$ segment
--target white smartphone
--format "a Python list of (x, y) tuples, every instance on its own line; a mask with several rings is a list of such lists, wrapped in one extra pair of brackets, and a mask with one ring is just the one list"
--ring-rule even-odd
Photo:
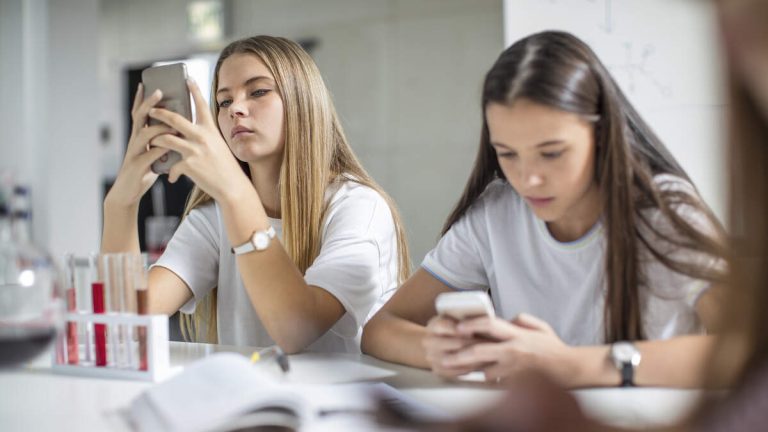
[[(142, 71), (142, 81), (144, 88), (144, 98), (148, 97), (159, 88), (162, 92), (163, 98), (156, 106), (178, 113), (193, 122), (190, 94), (187, 85), (187, 74), (186, 65), (182, 63), (175, 63), (166, 65), (151, 67)], [(167, 174), (174, 164), (181, 160), (181, 155), (175, 151), (169, 151), (151, 165), (152, 171), (158, 174)], [(149, 118), (148, 124), (153, 125), (162, 123), (154, 119)]]
[(435, 302), (436, 311), (441, 315), (445, 315), (460, 320), (482, 316), (495, 317), (495, 312), (490, 298), (485, 291), (462, 291), (458, 292), (448, 292), (439, 294)]

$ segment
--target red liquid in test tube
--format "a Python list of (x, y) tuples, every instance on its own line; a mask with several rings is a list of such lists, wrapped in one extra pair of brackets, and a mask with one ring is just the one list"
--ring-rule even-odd
[[(94, 324), (95, 336), (95, 348), (96, 366), (107, 366), (106, 345), (106, 324)], [(104, 284), (101, 282), (92, 282), (92, 290), (93, 312), (97, 314), (102, 314), (105, 312), (104, 291)]]

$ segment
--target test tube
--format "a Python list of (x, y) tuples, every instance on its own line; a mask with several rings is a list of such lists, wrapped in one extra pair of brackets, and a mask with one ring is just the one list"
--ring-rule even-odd
[[(75, 264), (73, 277), (76, 293), (76, 304), (79, 312), (90, 313), (93, 311), (92, 300), (92, 287), (91, 274), (89, 262), (89, 256), (83, 257), (74, 257)], [(78, 338), (83, 342), (83, 355), (80, 359), (80, 364), (87, 365), (94, 365), (93, 350), (93, 323), (89, 322), (82, 322), (79, 326), (79, 334)]]
[[(98, 254), (91, 254), (89, 257), (89, 269), (92, 291), (92, 305), (94, 314), (105, 314), (104, 278), (103, 280), (103, 263)], [(106, 344), (106, 324), (94, 324), (94, 335), (95, 357), (97, 367), (103, 367), (107, 365)]]
[[(76, 262), (74, 254), (69, 253), (65, 255), (66, 268), (65, 266), (65, 284), (66, 307), (68, 312), (77, 312), (76, 299), (75, 276)], [(78, 327), (76, 322), (67, 321), (65, 326), (67, 355), (67, 363), (75, 365), (79, 363)]]
[[(127, 274), (130, 275), (130, 280), (127, 284), (126, 297), (126, 310), (131, 313), (144, 315), (148, 313), (147, 296), (147, 254), (134, 254), (126, 256), (126, 264)], [(137, 361), (136, 367), (140, 370), (147, 370), (147, 331), (146, 326), (136, 326), (136, 332), (138, 343), (138, 351), (135, 358)]]
[[(109, 253), (102, 256), (104, 269), (105, 297), (106, 312), (111, 315), (120, 313), (124, 286), (124, 280), (122, 260), (122, 254), (116, 253)], [(107, 329), (107, 335), (108, 341), (107, 345), (109, 365), (113, 367), (126, 367), (126, 356), (124, 342), (125, 337), (122, 325), (109, 325)]]
[[(141, 255), (137, 254), (128, 253), (122, 255), (123, 279), (122, 295), (120, 307), (120, 313), (133, 315), (137, 314), (136, 274), (142, 266)], [(127, 324), (123, 326), (123, 332), (125, 336), (124, 346), (126, 357), (126, 366), (132, 369), (139, 369), (138, 347), (134, 342), (134, 326)]]

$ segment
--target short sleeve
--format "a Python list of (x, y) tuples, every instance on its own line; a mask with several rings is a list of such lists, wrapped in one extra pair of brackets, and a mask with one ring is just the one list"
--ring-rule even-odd
[(193, 298), (179, 309), (186, 314), (194, 312), (196, 302), (205, 297), (217, 284), (219, 253), (218, 238), (216, 208), (211, 204), (200, 208), (192, 210), (184, 219), (168, 244), (165, 251), (154, 265), (170, 270), (183, 280), (193, 293)]
[(305, 273), (305, 283), (325, 289), (339, 300), (352, 320), (344, 317), (331, 329), (344, 337), (354, 337), (365, 322), (376, 302), (390, 290), (390, 286), (396, 283), (396, 272), (398, 260), (397, 244), (393, 218), (386, 201), (374, 190), (357, 184), (329, 206), (319, 254)]
[(467, 290), (488, 289), (489, 283), (486, 271), (482, 261), (482, 252), (488, 249), (485, 204), (485, 199), (480, 199), (443, 235), (436, 247), (427, 254), (422, 263), (422, 268), (448, 286), (456, 290)]

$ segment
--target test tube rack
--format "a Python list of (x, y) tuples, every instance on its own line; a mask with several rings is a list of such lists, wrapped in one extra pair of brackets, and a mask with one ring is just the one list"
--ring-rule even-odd
[[(118, 326), (146, 327), (146, 370), (134, 368), (117, 367), (111, 363), (106, 366), (97, 366), (93, 363), (68, 364), (66, 357), (67, 353), (66, 340), (64, 333), (59, 336), (53, 353), (52, 370), (56, 373), (71, 375), (157, 382), (170, 375), (168, 325), (168, 317), (164, 315), (146, 315), (119, 313), (108, 313), (102, 314), (75, 312), (64, 314), (65, 323), (73, 322), (79, 325), (93, 326), (97, 324), (104, 324), (110, 332)], [(84, 347), (81, 341), (78, 348)]]

